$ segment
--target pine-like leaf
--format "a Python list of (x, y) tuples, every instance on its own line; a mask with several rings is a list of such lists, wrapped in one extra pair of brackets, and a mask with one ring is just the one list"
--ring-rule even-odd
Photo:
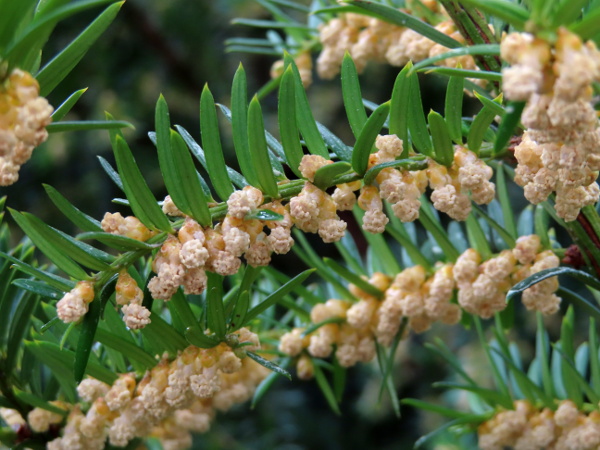
[(20, 2), (3, 2), (2, 7), (2, 15), (0, 15), (0, 54), (4, 57), (7, 49), (13, 40), (20, 27), (24, 26), (30, 19), (32, 15), (36, 0), (24, 0)]
[(171, 226), (170, 221), (162, 211), (153, 195), (148, 187), (127, 144), (121, 135), (112, 130), (111, 133), (111, 141), (123, 187), (129, 201), (132, 210), (134, 214), (143, 224), (152, 229), (158, 229), (166, 231), (171, 231)]
[(341, 74), (343, 102), (350, 126), (355, 137), (357, 139), (367, 121), (367, 116), (362, 101), (362, 96), (356, 67), (352, 58), (348, 52), (346, 52), (342, 61)]
[(46, 126), (47, 133), (95, 130), (105, 130), (127, 128), (134, 128), (132, 124), (125, 121), (108, 120), (106, 121), (65, 121), (52, 123)]
[(352, 168), (360, 175), (364, 175), (367, 170), (369, 157), (377, 137), (389, 113), (390, 106), (390, 102), (386, 102), (381, 105), (371, 114), (361, 131), (356, 141), (352, 157)]
[(64, 239), (51, 232), (49, 227), (33, 216), (27, 213), (22, 213), (9, 209), (13, 218), (38, 248), (59, 268), (72, 277), (79, 280), (87, 278), (87, 273), (65, 253), (62, 247), (65, 243)]
[(94, 342), (97, 328), (104, 309), (109, 298), (114, 292), (117, 277), (116, 274), (107, 284), (101, 287), (99, 291), (96, 291), (96, 296), (89, 306), (89, 310), (85, 315), (82, 322), (74, 360), (74, 376), (76, 383), (79, 383), (84, 377)]
[(208, 281), (206, 301), (207, 307), (207, 322), (208, 328), (220, 339), (224, 339), (226, 332), (226, 320), (223, 303), (223, 277), (213, 273), (207, 272)]
[(323, 258), (325, 264), (332, 269), (339, 275), (363, 291), (377, 298), (382, 299), (384, 294), (384, 293), (359, 276), (341, 265), (334, 260), (330, 258)]
[(408, 119), (410, 112), (410, 105), (407, 100), (409, 95), (410, 87), (410, 80), (408, 76), (412, 68), (412, 62), (409, 61), (397, 76), (393, 87), (390, 104), (390, 125), (389, 129), (390, 133), (398, 136), (403, 142), (403, 152), (400, 158), (407, 158), (409, 154), (410, 146), (408, 127)]
[(443, 117), (438, 113), (432, 110), (428, 116), (428, 122), (432, 140), (436, 161), (449, 168), (452, 164), (454, 159), (454, 147), (450, 135), (449, 129)]
[(298, 275), (288, 282), (283, 285), (257, 305), (248, 311), (245, 319), (245, 323), (249, 323), (256, 318), (270, 307), (274, 305), (278, 302), (285, 296), (295, 289), (294, 288), (304, 282), (316, 269), (308, 269)]
[(405, 100), (409, 102), (408, 127), (413, 145), (422, 154), (433, 157), (433, 144), (432, 144), (423, 110), (418, 77), (416, 73), (412, 73), (408, 78), (408, 98)]
[(422, 21), (402, 11), (380, 3), (362, 0), (355, 0), (345, 2), (358, 8), (360, 12), (365, 13), (401, 27), (406, 27), (412, 29), (421, 35), (437, 43), (449, 48), (455, 48), (463, 46), (459, 42)]
[(288, 66), (282, 77), (280, 86), (279, 95), (278, 116), (280, 135), (288, 166), (299, 178), (302, 176), (299, 170), (300, 163), (304, 154), (300, 143), (296, 112), (296, 104), (295, 81), (291, 66)]
[(278, 365), (268, 360), (263, 358), (255, 353), (251, 352), (246, 352), (247, 356), (268, 369), (280, 375), (282, 375), (291, 380), (291, 375), (284, 369)]
[(296, 115), (298, 123), (298, 127), (304, 139), (307, 149), (313, 154), (322, 156), (329, 160), (329, 156), (327, 149), (319, 131), (311, 110), (306, 93), (303, 86), (298, 69), (292, 57), (287, 52), (284, 56), (284, 60), (286, 68), (291, 66), (295, 83), (296, 107)]
[(76, 104), (79, 99), (87, 90), (86, 88), (75, 91), (68, 98), (55, 109), (51, 117), (54, 122), (60, 121), (72, 108)]
[(202, 142), (205, 152), (207, 167), (207, 171), (217, 195), (225, 202), (234, 190), (228, 174), (221, 144), (217, 115), (213, 95), (206, 84), (201, 94), (200, 107), (200, 126), (202, 137)]
[(445, 100), (445, 119), (451, 139), (457, 144), (462, 144), (462, 110), (464, 91), (464, 78), (460, 77), (450, 77), (447, 88)]
[(56, 207), (73, 223), (82, 230), (86, 231), (97, 232), (102, 230), (100, 222), (88, 215), (82, 212), (73, 205), (55, 189), (52, 186), (44, 184), (44, 188), (47, 194)]
[(318, 169), (315, 174), (313, 184), (323, 190), (325, 190), (332, 186), (339, 184), (335, 181), (342, 175), (351, 173), (353, 167), (348, 163), (343, 161), (339, 161), (332, 164), (328, 164)]
[(277, 182), (270, 162), (265, 134), (262, 112), (258, 98), (255, 96), (250, 103), (248, 111), (248, 137), (249, 147), (252, 159), (253, 169), (256, 174), (262, 191), (266, 194), (277, 199), (278, 193)]
[(498, 154), (503, 151), (510, 141), (514, 134), (515, 129), (518, 125), (525, 106), (526, 102), (513, 102), (508, 103), (506, 107), (506, 114), (500, 124), (494, 145), (494, 153)]

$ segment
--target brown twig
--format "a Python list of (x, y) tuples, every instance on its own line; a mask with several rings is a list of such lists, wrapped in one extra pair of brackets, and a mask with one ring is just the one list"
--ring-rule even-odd
[[(475, 8), (465, 6), (453, 0), (439, 0), (444, 7), (453, 21), (459, 31), (469, 45), (482, 44), (494, 44), (498, 42), (494, 34), (490, 29), (485, 17)], [(484, 55), (474, 55), (474, 59), (480, 68), (487, 71), (500, 72), (501, 68), (501, 61), (498, 56)], [(497, 89), (499, 83), (495, 80), (494, 85)]]
[[(580, 224), (584, 231), (586, 235), (592, 242), (597, 249), (600, 249), (600, 240), (591, 224), (583, 212), (580, 212), (577, 218), (578, 223)], [(590, 261), (598, 277), (600, 278), (600, 268), (599, 264), (588, 249), (584, 249), (585, 253)], [(580, 246), (580, 251), (582, 250)]]

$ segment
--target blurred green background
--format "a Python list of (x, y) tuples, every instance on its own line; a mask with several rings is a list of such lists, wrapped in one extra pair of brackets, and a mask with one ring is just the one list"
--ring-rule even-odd
[[(162, 92), (170, 107), (172, 123), (182, 125), (199, 141), (199, 97), (204, 84), (208, 83), (217, 102), (229, 105), (230, 85), (239, 63), (243, 64), (248, 74), (249, 97), (270, 79), (269, 71), (275, 57), (240, 53), (225, 53), (224, 41), (230, 37), (264, 37), (265, 30), (230, 24), (233, 17), (271, 18), (257, 2), (249, 0), (202, 1), (128, 0), (114, 22), (71, 74), (52, 94), (49, 100), (55, 108), (74, 91), (83, 88), (89, 88), (65, 120), (102, 120), (106, 110), (117, 119), (130, 121), (137, 129), (124, 132), (151, 187), (158, 197), (165, 194), (154, 152), (147, 135), (153, 128), (155, 102)], [(15, 209), (31, 211), (50, 223), (58, 219), (46, 200), (41, 183), (51, 184), (84, 211), (97, 218), (114, 207), (109, 203), (112, 198), (121, 195), (100, 169), (96, 156), (101, 155), (112, 163), (112, 155), (106, 131), (53, 134), (47, 143), (35, 151), (31, 161), (21, 169), (19, 183), (12, 187), (0, 189), (1, 195), (9, 195), (8, 205)], [(309, 96), (316, 117), (350, 145), (353, 139), (345, 118), (340, 92), (339, 79), (325, 82), (318, 80), (315, 73), (315, 83), (310, 87)], [(397, 69), (375, 64), (369, 66), (363, 77), (363, 96), (377, 103), (388, 100)], [(81, 30), (87, 18), (81, 14), (59, 25), (47, 46), (43, 61), (48, 60)], [(440, 109), (442, 103), (443, 83), (428, 82), (424, 87), (429, 107)], [(277, 136), (276, 115), (276, 93), (272, 93), (263, 102), (268, 130)], [(224, 119), (220, 116), (228, 163), (235, 167), (230, 131)], [(89, 11), (89, 19), (97, 11)]]

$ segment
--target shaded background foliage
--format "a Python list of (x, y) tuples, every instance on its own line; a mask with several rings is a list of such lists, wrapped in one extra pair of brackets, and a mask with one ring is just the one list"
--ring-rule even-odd
[[(169, 99), (173, 121), (197, 133), (198, 125), (198, 100), (204, 83), (209, 82), (216, 96), (224, 101), (234, 71), (238, 63), (239, 57), (224, 54), (224, 40), (231, 32), (230, 19), (237, 14), (247, 14), (248, 2), (234, 1), (218, 2), (149, 1), (129, 1), (124, 4), (116, 20), (74, 71), (52, 94), (49, 100), (55, 107), (75, 89), (89, 88), (70, 114), (71, 119), (103, 119), (105, 110), (119, 118), (133, 123), (137, 129), (127, 131), (127, 138), (138, 152), (138, 159), (152, 188), (159, 196), (162, 183), (152, 145), (146, 136), (152, 128), (155, 102), (161, 92)], [(101, 172), (95, 155), (101, 155), (112, 161), (108, 133), (101, 131), (53, 135), (45, 146), (37, 150), (27, 168), (23, 170), (19, 184), (5, 190), (13, 207), (33, 211), (48, 220), (52, 212), (45, 209), (46, 202), (41, 194), (41, 182), (53, 185), (90, 214), (96, 217), (108, 210), (110, 200), (119, 194), (108, 178)], [(80, 31), (81, 25), (87, 19), (83, 14), (60, 24), (47, 47), (47, 55), (52, 54)], [(249, 62), (249, 66), (256, 66), (257, 62)], [(89, 11), (89, 17), (93, 17), (94, 11)]]
[[(209, 83), (216, 101), (229, 105), (229, 94), (234, 72), (241, 61), (248, 74), (249, 92), (255, 92), (270, 79), (269, 72), (274, 57), (241, 53), (225, 53), (224, 40), (231, 36), (263, 37), (263, 30), (230, 24), (233, 17), (269, 18), (268, 14), (257, 3), (246, 0), (229, 0), (218, 2), (198, 2), (154, 0), (127, 0), (117, 18), (78, 66), (50, 96), (49, 102), (56, 107), (74, 90), (88, 87), (87, 91), (66, 119), (101, 120), (106, 110), (117, 119), (130, 121), (136, 126), (136, 130), (125, 130), (125, 136), (133, 148), (151, 187), (158, 197), (164, 192), (152, 145), (146, 135), (153, 127), (155, 102), (161, 92), (168, 100), (173, 124), (181, 124), (199, 139), (198, 110), (200, 93), (205, 83)], [(2, 189), (11, 199), (8, 204), (17, 209), (30, 211), (48, 220), (53, 212), (47, 210), (40, 182), (51, 184), (91, 215), (97, 217), (106, 211), (112, 198), (120, 195), (107, 177), (98, 169), (97, 154), (112, 160), (108, 136), (104, 131), (54, 134), (46, 144), (35, 152), (30, 163), (22, 169), (19, 185)], [(353, 139), (345, 118), (338, 81), (319, 81), (315, 74), (315, 82), (308, 93), (316, 118), (349, 143)], [(382, 65), (370, 65), (363, 76), (363, 96), (378, 103), (388, 99), (398, 70)], [(80, 31), (82, 25), (88, 18), (85, 13), (60, 23), (45, 50), (49, 56)], [(444, 83), (436, 83), (437, 78), (424, 78), (425, 108), (442, 109)], [(268, 129), (277, 136), (275, 111), (276, 97), (274, 93), (265, 102), (265, 119)], [(231, 145), (224, 149), (232, 166), (237, 166)], [(229, 127), (222, 127), (222, 133), (229, 133)], [(87, 16), (92, 17), (96, 11), (89, 11)]]
[[(248, 73), (249, 91), (253, 92), (269, 80), (269, 70), (274, 59), (268, 56), (225, 53), (224, 39), (234, 36), (263, 37), (260, 30), (230, 25), (232, 17), (267, 18), (265, 11), (252, 1), (230, 0), (217, 2), (174, 0), (127, 0), (116, 20), (71, 75), (53, 93), (49, 100), (55, 107), (74, 90), (89, 87), (70, 115), (72, 119), (102, 119), (106, 110), (116, 118), (133, 122), (137, 129), (124, 131), (150, 187), (159, 198), (165, 194), (154, 148), (147, 137), (154, 124), (154, 105), (161, 92), (169, 102), (172, 123), (181, 125), (198, 138), (198, 104), (203, 84), (208, 82), (217, 102), (228, 104), (231, 81), (240, 60)], [(442, 422), (404, 406), (402, 420), (396, 419), (386, 399), (378, 403), (379, 372), (369, 365), (350, 370), (340, 418), (331, 412), (315, 383), (291, 382), (281, 378), (253, 412), (246, 404), (217, 419), (208, 435), (196, 437), (195, 448), (273, 448), (290, 449), (409, 448), (419, 436)], [(71, 224), (56, 222), (61, 220), (47, 200), (41, 184), (50, 184), (86, 213), (99, 218), (107, 211), (127, 211), (111, 204), (111, 198), (123, 196), (100, 168), (96, 155), (100, 155), (113, 162), (108, 135), (105, 130), (53, 135), (45, 145), (35, 151), (32, 160), (21, 170), (21, 181), (12, 187), (0, 189), (0, 195), (8, 195), (8, 206), (28, 211), (50, 224), (68, 232)], [(395, 371), (400, 397), (426, 398), (437, 394), (428, 387), (445, 376), (440, 361), (413, 341), (427, 337), (417, 337), (403, 344)], [(341, 99), (339, 81), (326, 82), (316, 79), (308, 93), (316, 118), (347, 142), (352, 140)], [(364, 97), (378, 103), (388, 99), (398, 69), (380, 65), (370, 65), (361, 77)], [(421, 79), (426, 111), (443, 109), (445, 82), (433, 76)], [(84, 19), (79, 16), (58, 26), (47, 49), (50, 55), (79, 31)], [(435, 327), (430, 333), (441, 334), (452, 348), (464, 343), (464, 336), (458, 328)], [(276, 135), (276, 95), (271, 95), (264, 103), (267, 128)], [(275, 257), (275, 264), (288, 267), (298, 262), (290, 257)], [(229, 165), (237, 166), (231, 145), (225, 150)], [(333, 253), (333, 246), (320, 246), (319, 254)], [(476, 365), (477, 353), (473, 349), (471, 358)], [(14, 237), (22, 236), (20, 230), (15, 230)], [(229, 133), (229, 127), (222, 127), (221, 132)], [(460, 448), (475, 442), (462, 442)]]

